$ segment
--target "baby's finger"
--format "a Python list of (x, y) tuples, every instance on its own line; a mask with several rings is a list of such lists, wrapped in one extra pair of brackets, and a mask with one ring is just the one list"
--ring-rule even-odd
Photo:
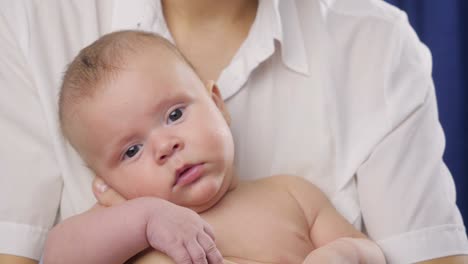
[(210, 236), (213, 241), (215, 241), (215, 237), (214, 232), (212, 228), (209, 224), (205, 224), (204, 227), (204, 232)]
[(186, 248), (191, 258), (193, 264), (208, 264), (208, 263), (204, 249), (201, 247), (196, 238), (195, 238), (185, 243)]
[(223, 258), (216, 245), (209, 235), (201, 233), (197, 236), (198, 243), (200, 244), (204, 251), (209, 264), (222, 264), (223, 262)]
[(127, 200), (113, 189), (108, 186), (101, 178), (97, 177), (96, 177), (93, 182), (93, 192), (99, 204), (106, 207), (113, 206), (120, 204), (126, 201)]
[(171, 249), (163, 250), (163, 252), (169, 256), (176, 264), (192, 264), (191, 256), (190, 255), (187, 251), (185, 247), (182, 245), (181, 245), (177, 247), (172, 247)]

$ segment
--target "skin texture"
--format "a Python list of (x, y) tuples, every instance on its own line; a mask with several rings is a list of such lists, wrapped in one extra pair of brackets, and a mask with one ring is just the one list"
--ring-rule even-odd
[(248, 33), (255, 19), (258, 5), (258, 1), (246, 0), (222, 1), (205, 0), (199, 1), (172, 0), (168, 1), (163, 0), (163, 9), (167, 25), (178, 48), (193, 65), (203, 80), (217, 80), (222, 71), (230, 62), (242, 44)]

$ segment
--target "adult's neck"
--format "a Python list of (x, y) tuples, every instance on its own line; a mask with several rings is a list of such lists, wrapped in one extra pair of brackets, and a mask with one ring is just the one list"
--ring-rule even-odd
[(251, 14), (251, 10), (256, 10), (258, 4), (258, 0), (162, 0), (163, 10), (167, 21), (178, 21), (178, 23), (197, 25), (216, 22), (221, 23), (231, 23), (244, 20), (245, 16)]

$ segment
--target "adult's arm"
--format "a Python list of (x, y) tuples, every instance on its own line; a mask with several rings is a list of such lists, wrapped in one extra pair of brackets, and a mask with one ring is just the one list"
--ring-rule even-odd
[(4, 263), (21, 264), (36, 264), (39, 262), (37, 261), (29, 258), (23, 257), (14, 256), (12, 255), (0, 254), (0, 263)]
[[(430, 52), (419, 40), (407, 20), (403, 14), (399, 21), (395, 23), (391, 42), (386, 45), (393, 48), (391, 56), (392, 61), (385, 73), (384, 94), (388, 131), (374, 147), (372, 152), (356, 173), (359, 193), (359, 199), (365, 227), (370, 238), (376, 241), (383, 250), (389, 263), (410, 263), (453, 255), (468, 254), (468, 244), (462, 218), (456, 205), (455, 189), (452, 177), (442, 159), (445, 144), (444, 135), (438, 117), (434, 85), (432, 79), (432, 65)], [(439, 263), (450, 263), (449, 258)]]
[[(37, 89), (28, 64), (27, 54), (24, 54), (18, 36), (25, 31), (26, 24), (14, 23), (13, 18), (24, 18), (26, 12), (19, 1), (0, 1), (0, 136), (2, 140), (2, 145), (0, 149), (0, 218), (0, 255), (0, 263), (31, 263), (31, 259), (38, 260), (42, 252), (42, 246), (48, 230), (54, 223), (60, 201), (62, 186), (62, 182), (55, 158), (50, 136)], [(21, 256), (26, 258), (14, 257)]]
[(468, 257), (466, 256), (460, 255), (458, 256), (452, 256), (440, 258), (438, 258), (431, 260), (420, 262), (417, 263), (424, 264), (463, 264), (468, 263)]

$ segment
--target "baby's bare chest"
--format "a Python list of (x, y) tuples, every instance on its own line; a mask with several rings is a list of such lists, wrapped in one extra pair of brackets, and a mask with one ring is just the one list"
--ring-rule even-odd
[(286, 264), (293, 263), (301, 263), (309, 252), (313, 250), (313, 246), (309, 238), (309, 225), (303, 214), (302, 210), (292, 196), (285, 192), (272, 191), (268, 189), (263, 190), (256, 188), (241, 188), (235, 190), (225, 197), (219, 205), (201, 216), (213, 226), (216, 237), (216, 244), (225, 258), (237, 263), (282, 263)]

